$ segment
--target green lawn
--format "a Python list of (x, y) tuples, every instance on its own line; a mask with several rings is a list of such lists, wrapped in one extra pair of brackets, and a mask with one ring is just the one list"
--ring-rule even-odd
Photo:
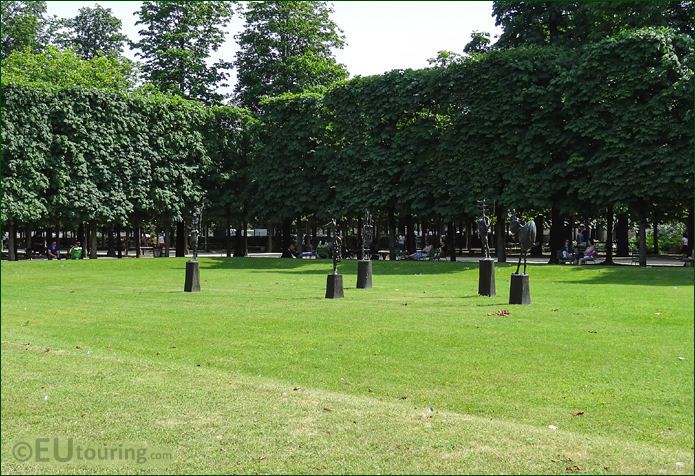
[[(693, 473), (693, 268), (530, 266), (532, 306), (506, 305), (511, 266), (497, 266), (497, 298), (477, 297), (477, 268), (474, 263), (374, 262), (374, 289), (354, 290), (356, 263), (344, 262), (345, 300), (323, 299), (328, 261), (260, 259), (201, 259), (201, 293), (183, 293), (184, 259), (116, 260), (2, 263), (2, 473), (104, 472), (387, 473), (530, 473)], [(15, 444), (38, 437), (70, 438), (86, 447), (137, 445), (172, 454), (165, 462), (20, 463), (13, 455)], [(507, 308), (509, 316), (495, 314)]]

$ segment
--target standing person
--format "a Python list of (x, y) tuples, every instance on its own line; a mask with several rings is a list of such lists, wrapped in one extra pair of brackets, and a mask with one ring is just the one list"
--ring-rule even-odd
[(165, 257), (166, 255), (166, 244), (164, 231), (162, 231), (162, 232), (158, 234), (158, 239), (157, 237), (159, 250), (160, 257)]
[(684, 232), (683, 235), (681, 242), (681, 254), (683, 254), (685, 258), (686, 257), (690, 255), (689, 250), (689, 242), (687, 232)]
[(585, 246), (587, 241), (586, 238), (586, 234), (584, 226), (582, 226), (579, 230), (576, 236), (576, 240), (577, 247), (581, 247), (580, 248)]
[(406, 244), (406, 238), (401, 232), (398, 237), (398, 242), (399, 250), (403, 253), (405, 252)]

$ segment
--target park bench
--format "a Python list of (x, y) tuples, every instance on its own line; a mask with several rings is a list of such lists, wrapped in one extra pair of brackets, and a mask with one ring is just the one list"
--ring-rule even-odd
[(682, 260), (684, 264), (682, 265), (685, 267), (689, 266), (693, 267), (693, 258), (689, 256), (687, 256), (682, 259)]
[(558, 250), (556, 255), (559, 264), (574, 264), (575, 260), (573, 256), (565, 257), (563, 257), (562, 252), (563, 251)]

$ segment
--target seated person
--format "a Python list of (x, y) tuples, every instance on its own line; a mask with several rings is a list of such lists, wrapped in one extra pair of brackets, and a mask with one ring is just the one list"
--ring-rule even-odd
[(431, 244), (427, 244), (422, 250), (407, 256), (408, 259), (418, 260), (421, 259), (428, 257), (431, 252), (432, 252), (433, 247)]
[(56, 241), (53, 241), (49, 246), (47, 249), (47, 256), (48, 260), (56, 259), (60, 259), (60, 252), (58, 247)]
[(317, 253), (313, 250), (313, 248), (311, 244), (307, 242), (303, 247), (303, 251), (299, 254), (299, 258), (318, 258), (318, 257)]
[(565, 242), (562, 248), (561, 249), (561, 255), (563, 259), (568, 259), (573, 257), (574, 255), (573, 249), (572, 245), (569, 240), (565, 240)]
[(288, 251), (292, 258), (296, 258), (299, 257), (299, 253), (298, 253), (294, 243), (295, 242), (291, 243), (288, 249)]
[(597, 251), (593, 240), (590, 239), (588, 243), (589, 243), (587, 247), (584, 251), (584, 256), (578, 260), (577, 259), (577, 264), (585, 264), (587, 261), (595, 259), (597, 255)]
[(321, 240), (317, 246), (316, 251), (318, 257), (323, 258), (329, 258), (330, 256), (330, 250), (328, 246), (324, 241), (325, 240)]
[(68, 259), (80, 259), (82, 255), (82, 251), (81, 243), (78, 241), (69, 249), (68, 254)]

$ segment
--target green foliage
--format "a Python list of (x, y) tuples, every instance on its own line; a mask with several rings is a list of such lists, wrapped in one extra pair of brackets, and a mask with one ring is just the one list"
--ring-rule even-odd
[(148, 81), (161, 91), (191, 99), (198, 99), (209, 102), (217, 102), (223, 98), (216, 92), (228, 75), (225, 70), (231, 65), (220, 60), (213, 64), (208, 64), (207, 60), (212, 52), (217, 51), (226, 38), (224, 28), (232, 17), (234, 1), (201, 2), (195, 1), (144, 1), (140, 7), (138, 24), (145, 27), (139, 32), (141, 39), (133, 45), (141, 51), (137, 55), (143, 59), (143, 72)]
[(627, 32), (587, 47), (575, 64), (558, 78), (563, 94), (563, 108), (568, 130), (573, 136), (574, 145), (568, 164), (580, 174), (571, 184), (582, 199), (595, 203), (625, 203), (633, 207), (650, 203), (686, 204), (692, 197), (692, 147), (693, 75), (692, 68), (693, 42), (689, 36), (675, 34), (670, 30), (645, 29), (634, 32)]
[(262, 97), (279, 95), (285, 93), (299, 93), (330, 85), (347, 77), (345, 66), (336, 63), (332, 50), (344, 46), (343, 33), (329, 17), (333, 10), (324, 2), (294, 1), (267, 1), (263, 2), (249, 2), (244, 13), (246, 27), (237, 37), (240, 47), (234, 64), (238, 72), (238, 78), (235, 90), (239, 103), (254, 110), (258, 109)]
[(54, 41), (63, 47), (72, 49), (84, 58), (89, 59), (99, 56), (117, 56), (122, 53), (124, 44), (128, 38), (121, 32), (122, 24), (121, 20), (114, 16), (110, 8), (105, 8), (98, 4), (94, 7), (83, 7), (79, 9), (79, 13), (74, 17), (63, 21), (61, 25), (65, 30), (57, 35)]
[(452, 51), (444, 50), (439, 50), (436, 57), (430, 58), (427, 59), (428, 64), (437, 67), (445, 67), (457, 62), (460, 62), (463, 58), (463, 56), (459, 54)]
[(490, 46), (490, 33), (486, 32), (476, 31), (471, 32), (471, 40), (465, 46), (463, 50), (465, 54), (472, 54), (483, 53), (489, 50)]
[(107, 57), (100, 56), (85, 60), (71, 50), (61, 50), (50, 45), (42, 53), (32, 53), (28, 51), (15, 51), (2, 61), (2, 85), (11, 84), (42, 88), (47, 87), (69, 88), (78, 87), (100, 89), (115, 92), (124, 92), (133, 88), (135, 83), (135, 73), (133, 63), (124, 58), (111, 56)]
[[(686, 230), (684, 224), (680, 222), (673, 223), (659, 224), (658, 227), (658, 239), (660, 252), (676, 253), (680, 254), (683, 234)], [(654, 238), (653, 228), (650, 228), (647, 232), (646, 238), (647, 242), (647, 247), (650, 252), (653, 248)]]
[[(200, 203), (204, 198), (203, 180), (211, 171), (234, 167), (229, 162), (239, 157), (230, 155), (241, 136), (240, 129), (250, 118), (237, 108), (206, 108), (200, 104), (160, 95), (118, 95), (103, 91), (78, 89), (42, 89), (13, 85), (3, 85), (3, 118), (3, 220), (32, 222), (48, 219), (71, 223), (94, 220), (100, 223), (116, 222), (127, 223), (135, 216), (155, 217), (163, 223), (179, 219), (190, 210), (191, 204)], [(222, 130), (220, 117), (239, 126)]]
[(0, 29), (2, 37), (2, 49), (1, 53), (3, 59), (10, 55), (14, 51), (28, 50), (33, 51), (39, 47), (46, 8), (46, 1), (4, 1), (0, 3)]
[(298, 94), (287, 93), (276, 98), (268, 99), (262, 103), (262, 126), (259, 132), (259, 141), (253, 164), (253, 180), (257, 191), (254, 207), (258, 215), (278, 222), (287, 217), (293, 218), (301, 214), (315, 214), (326, 217), (332, 205), (332, 200), (327, 165), (331, 150), (327, 141), (327, 122), (323, 109), (322, 96), (316, 93)]
[(693, 2), (689, 0), (670, 2), (541, 2), (498, 0), (493, 2), (493, 13), (497, 26), (501, 26), (504, 30), (495, 46), (499, 48), (507, 48), (521, 46), (539, 46), (552, 45), (574, 47), (598, 41), (627, 29), (637, 29), (645, 27), (670, 27), (681, 33), (693, 35)]

